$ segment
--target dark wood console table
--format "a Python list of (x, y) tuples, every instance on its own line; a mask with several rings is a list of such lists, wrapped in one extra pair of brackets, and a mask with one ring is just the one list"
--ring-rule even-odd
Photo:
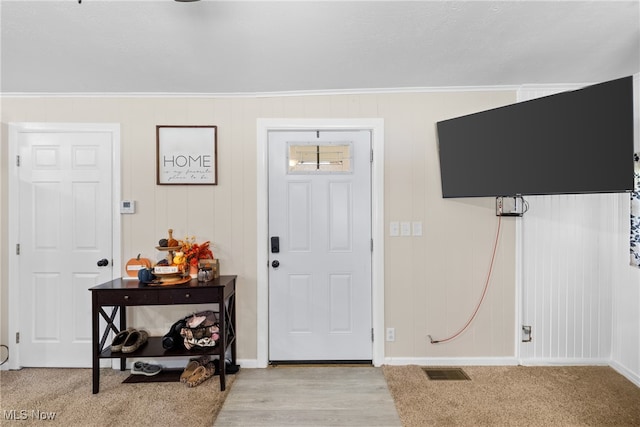
[[(220, 390), (224, 391), (226, 386), (225, 377), (225, 351), (230, 348), (232, 357), (231, 364), (236, 365), (235, 306), (235, 287), (236, 275), (233, 276), (222, 276), (209, 282), (203, 283), (194, 279), (185, 284), (168, 286), (147, 286), (136, 280), (116, 279), (88, 289), (92, 292), (92, 353), (93, 394), (99, 393), (100, 367), (100, 359), (120, 358), (120, 369), (125, 370), (126, 358), (143, 357), (197, 357), (201, 355), (219, 355)], [(187, 304), (202, 304), (217, 303), (219, 311), (220, 338), (217, 345), (212, 348), (175, 349), (165, 350), (162, 345), (162, 337), (149, 337), (147, 343), (133, 353), (112, 353), (110, 347), (104, 347), (110, 331), (117, 333), (127, 328), (126, 307), (133, 306)], [(100, 340), (100, 316), (107, 322)], [(105, 311), (105, 307), (112, 307), (110, 315)]]

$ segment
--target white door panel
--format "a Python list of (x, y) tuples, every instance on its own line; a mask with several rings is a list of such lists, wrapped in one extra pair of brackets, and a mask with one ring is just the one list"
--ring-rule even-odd
[[(19, 277), (20, 281), (20, 361), (22, 366), (71, 367), (91, 367), (91, 300), (88, 288), (112, 279), (112, 139), (110, 132), (43, 132), (19, 132), (18, 149), (20, 157), (19, 177), (20, 235)], [(109, 259), (109, 267), (97, 267), (97, 261), (103, 258)]]
[[(371, 325), (371, 202), (370, 133), (365, 131), (345, 131), (298, 132), (284, 131), (269, 133), (269, 235), (279, 237), (280, 252), (270, 254), (270, 265), (276, 260), (280, 266), (270, 268), (269, 281), (269, 359), (276, 361), (372, 360)], [(321, 158), (336, 145), (349, 146), (350, 158), (341, 160), (345, 170), (320, 170), (320, 162), (332, 167)], [(290, 170), (292, 146), (311, 147), (311, 157), (303, 163), (317, 163), (317, 169)]]

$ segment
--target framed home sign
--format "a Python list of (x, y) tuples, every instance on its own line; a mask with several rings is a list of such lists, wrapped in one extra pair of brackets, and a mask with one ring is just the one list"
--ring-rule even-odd
[(157, 151), (157, 185), (217, 185), (217, 126), (178, 126), (156, 125)]

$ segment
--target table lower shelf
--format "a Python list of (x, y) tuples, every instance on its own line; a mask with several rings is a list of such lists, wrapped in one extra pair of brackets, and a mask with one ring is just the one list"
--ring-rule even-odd
[(182, 369), (163, 369), (161, 372), (155, 375), (151, 376), (142, 375), (138, 374), (133, 374), (126, 378), (122, 383), (127, 383), (131, 384), (136, 383), (146, 383), (169, 382), (180, 382), (180, 377), (183, 371)]
[(179, 357), (198, 357), (204, 355), (221, 355), (219, 346), (207, 348), (192, 348), (190, 351), (183, 348), (166, 350), (162, 345), (162, 337), (149, 337), (147, 343), (145, 344), (135, 351), (130, 353), (116, 352), (112, 352), (110, 347), (108, 347), (100, 353), (99, 358), (124, 358)]

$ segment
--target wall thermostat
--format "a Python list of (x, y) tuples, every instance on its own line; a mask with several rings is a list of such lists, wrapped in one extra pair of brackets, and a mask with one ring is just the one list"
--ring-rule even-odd
[(126, 200), (122, 200), (124, 201), (121, 201), (120, 209), (120, 213), (123, 214), (134, 214), (135, 212), (135, 201)]

